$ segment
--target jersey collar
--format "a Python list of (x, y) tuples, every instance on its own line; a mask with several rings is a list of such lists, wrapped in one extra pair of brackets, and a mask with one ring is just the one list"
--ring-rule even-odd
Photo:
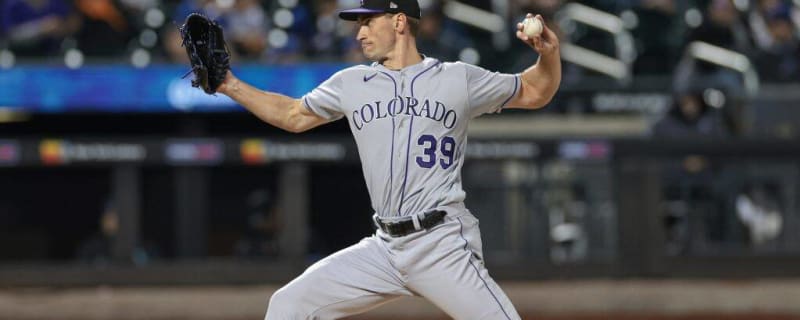
[(407, 66), (399, 70), (392, 70), (387, 68), (383, 65), (377, 62), (373, 62), (371, 66), (380, 70), (390, 72), (396, 72), (409, 74), (410, 73), (415, 73), (420, 72), (435, 64), (439, 62), (437, 59), (425, 56), (426, 55), (422, 54), (422, 61), (418, 63), (413, 65)]

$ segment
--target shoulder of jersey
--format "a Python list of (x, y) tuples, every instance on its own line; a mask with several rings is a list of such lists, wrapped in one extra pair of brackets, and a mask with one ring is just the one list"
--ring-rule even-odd
[[(341, 76), (350, 75), (358, 77), (362, 75), (369, 74), (373, 74), (381, 71), (373, 65), (376, 63), (369, 65), (365, 65), (361, 64), (348, 67), (337, 72)], [(460, 68), (464, 67), (465, 63), (458, 61), (454, 62), (434, 61), (438, 70), (444, 70), (449, 69)]]
[(455, 73), (460, 75), (464, 71), (459, 71), (464, 69), (465, 63), (458, 61), (450, 62), (440, 61), (436, 67), (434, 71), (437, 73), (445, 73), (451, 75)]
[(346, 81), (350, 81), (353, 79), (361, 77), (362, 75), (376, 73), (378, 72), (375, 68), (365, 65), (355, 65), (340, 70), (332, 76), (341, 79), (346, 79)]
[(377, 70), (373, 67), (369, 65), (356, 65), (343, 69), (339, 72), (344, 74), (345, 73), (356, 72), (375, 71)]
[(445, 69), (450, 69), (454, 68), (463, 67), (464, 63), (460, 61), (448, 62), (444, 62), (444, 61), (440, 63), (440, 68)]

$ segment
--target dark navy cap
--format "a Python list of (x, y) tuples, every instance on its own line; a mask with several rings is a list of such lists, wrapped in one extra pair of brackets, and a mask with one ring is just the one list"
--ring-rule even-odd
[(357, 20), (359, 15), (367, 14), (390, 13), (403, 13), (410, 17), (420, 19), (421, 17), (421, 12), (419, 4), (416, 0), (361, 0), (361, 6), (357, 8), (345, 10), (339, 12), (339, 18), (346, 20), (353, 21)]

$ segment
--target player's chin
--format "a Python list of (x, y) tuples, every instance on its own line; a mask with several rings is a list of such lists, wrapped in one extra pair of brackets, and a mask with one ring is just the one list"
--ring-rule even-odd
[(366, 50), (362, 50), (362, 51), (364, 55), (368, 60), (374, 61), (378, 61), (381, 59), (378, 59), (378, 55), (377, 55), (373, 52), (369, 51), (365, 49)]

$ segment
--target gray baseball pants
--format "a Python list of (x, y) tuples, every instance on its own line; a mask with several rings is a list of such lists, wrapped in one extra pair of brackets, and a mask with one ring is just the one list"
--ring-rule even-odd
[(379, 230), (372, 236), (363, 239), (358, 243), (333, 254), (313, 264), (301, 275), (274, 293), (270, 300), (265, 320), (336, 319), (365, 312), (389, 301), (405, 296), (422, 296), (455, 319), (498, 319), (511, 320), (520, 318), (509, 299), (490, 276), (483, 263), (481, 238), (477, 219), (467, 211), (448, 213), (444, 222), (426, 231), (421, 231), (402, 237), (393, 238)]

